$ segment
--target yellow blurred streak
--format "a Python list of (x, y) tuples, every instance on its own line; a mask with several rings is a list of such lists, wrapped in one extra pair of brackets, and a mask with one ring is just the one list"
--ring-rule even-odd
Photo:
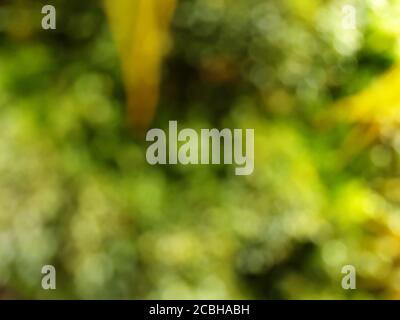
[(293, 14), (300, 18), (305, 22), (312, 27), (314, 27), (315, 21), (315, 16), (318, 10), (321, 6), (321, 0), (311, 0), (304, 2), (306, 1), (300, 0), (285, 0), (286, 4), (286, 8)]
[(129, 122), (134, 126), (136, 132), (141, 133), (145, 131), (151, 123), (158, 103), (162, 61), (168, 49), (169, 39), (168, 34), (169, 26), (175, 10), (177, 0), (104, 0), (104, 5), (109, 21), (112, 33), (116, 42), (120, 56), (127, 97), (127, 104)]
[(350, 121), (360, 123), (392, 126), (399, 122), (400, 118), (400, 65), (397, 65), (377, 79), (363, 91), (356, 95), (341, 101), (337, 104), (341, 116)]
[(368, 87), (357, 94), (348, 98), (341, 100), (334, 105), (334, 111), (340, 120), (344, 120), (356, 124), (352, 131), (345, 142), (343, 149), (345, 153), (346, 162), (353, 156), (372, 143), (384, 133), (389, 131), (393, 133), (400, 123), (400, 65), (397, 64), (372, 82)]

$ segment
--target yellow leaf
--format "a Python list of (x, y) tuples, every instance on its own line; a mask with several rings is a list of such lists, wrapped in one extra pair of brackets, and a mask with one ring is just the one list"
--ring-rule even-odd
[(128, 118), (138, 132), (142, 132), (148, 128), (153, 118), (158, 101), (162, 62), (168, 47), (168, 35), (169, 27), (176, 5), (176, 0), (103, 0), (112, 33), (119, 51), (127, 98)]
[(347, 121), (355, 125), (345, 141), (343, 148), (344, 153), (342, 162), (347, 163), (355, 155), (373, 143), (385, 132), (392, 132), (397, 129), (400, 122), (400, 65), (396, 65), (376, 79), (365, 89), (355, 95), (337, 102), (333, 109), (340, 119)]
[(349, 98), (339, 101), (336, 106), (338, 107), (339, 113), (351, 122), (369, 124), (381, 126), (395, 126), (399, 120), (400, 112), (400, 66), (398, 64), (380, 77), (379, 77), (365, 89), (359, 93)]

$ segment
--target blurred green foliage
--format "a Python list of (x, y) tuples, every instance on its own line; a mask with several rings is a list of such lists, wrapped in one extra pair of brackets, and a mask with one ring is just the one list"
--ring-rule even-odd
[[(395, 126), (386, 131), (385, 123), (379, 122), (378, 133), (368, 140), (368, 122), (338, 116), (336, 102), (364, 89), (396, 62), (399, 52), (399, 31), (396, 16), (400, 9), (400, 1), (350, 1), (357, 11), (357, 29), (343, 29), (341, 7), (349, 1), (289, 0), (182, 0), (178, 2), (171, 30), (170, 52), (163, 65), (160, 99), (153, 127), (167, 128), (169, 120), (178, 120), (179, 126), (198, 128), (255, 128), (255, 172), (249, 177), (236, 177), (228, 166), (151, 166), (146, 163), (144, 139), (135, 137), (127, 124), (125, 96), (120, 63), (101, 3), (97, 1), (53, 0), (57, 13), (57, 31), (44, 31), (40, 26), (42, 1), (0, 1), (0, 298), (143, 298), (246, 299), (250, 298), (317, 299), (400, 298), (400, 226), (399, 133)], [(44, 291), (41, 287), (41, 266), (51, 264), (57, 268), (57, 291)], [(357, 267), (357, 290), (347, 292), (341, 288), (341, 267), (348, 264)], [(372, 92), (378, 99), (385, 94)]]

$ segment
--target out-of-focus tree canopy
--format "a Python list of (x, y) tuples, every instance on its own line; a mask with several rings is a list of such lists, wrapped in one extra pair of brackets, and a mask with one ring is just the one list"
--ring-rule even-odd
[[(0, 1), (0, 298), (293, 298), (400, 298), (400, 224), (398, 98), (400, 75), (398, 70), (400, 1), (238, 0), (192, 0), (168, 1), (145, 0), (83, 1), (52, 0), (57, 10), (57, 30), (41, 30), (43, 1)], [(234, 176), (231, 166), (151, 166), (145, 161), (146, 142), (131, 133), (149, 126), (167, 128), (169, 120), (178, 120), (179, 128), (255, 128), (255, 172), (249, 177)], [(47, 263), (57, 268), (57, 291), (42, 291), (40, 269)], [(357, 268), (357, 291), (341, 289), (341, 268), (350, 264)], [(356, 10), (356, 28), (343, 28), (343, 6), (351, 4)]]

